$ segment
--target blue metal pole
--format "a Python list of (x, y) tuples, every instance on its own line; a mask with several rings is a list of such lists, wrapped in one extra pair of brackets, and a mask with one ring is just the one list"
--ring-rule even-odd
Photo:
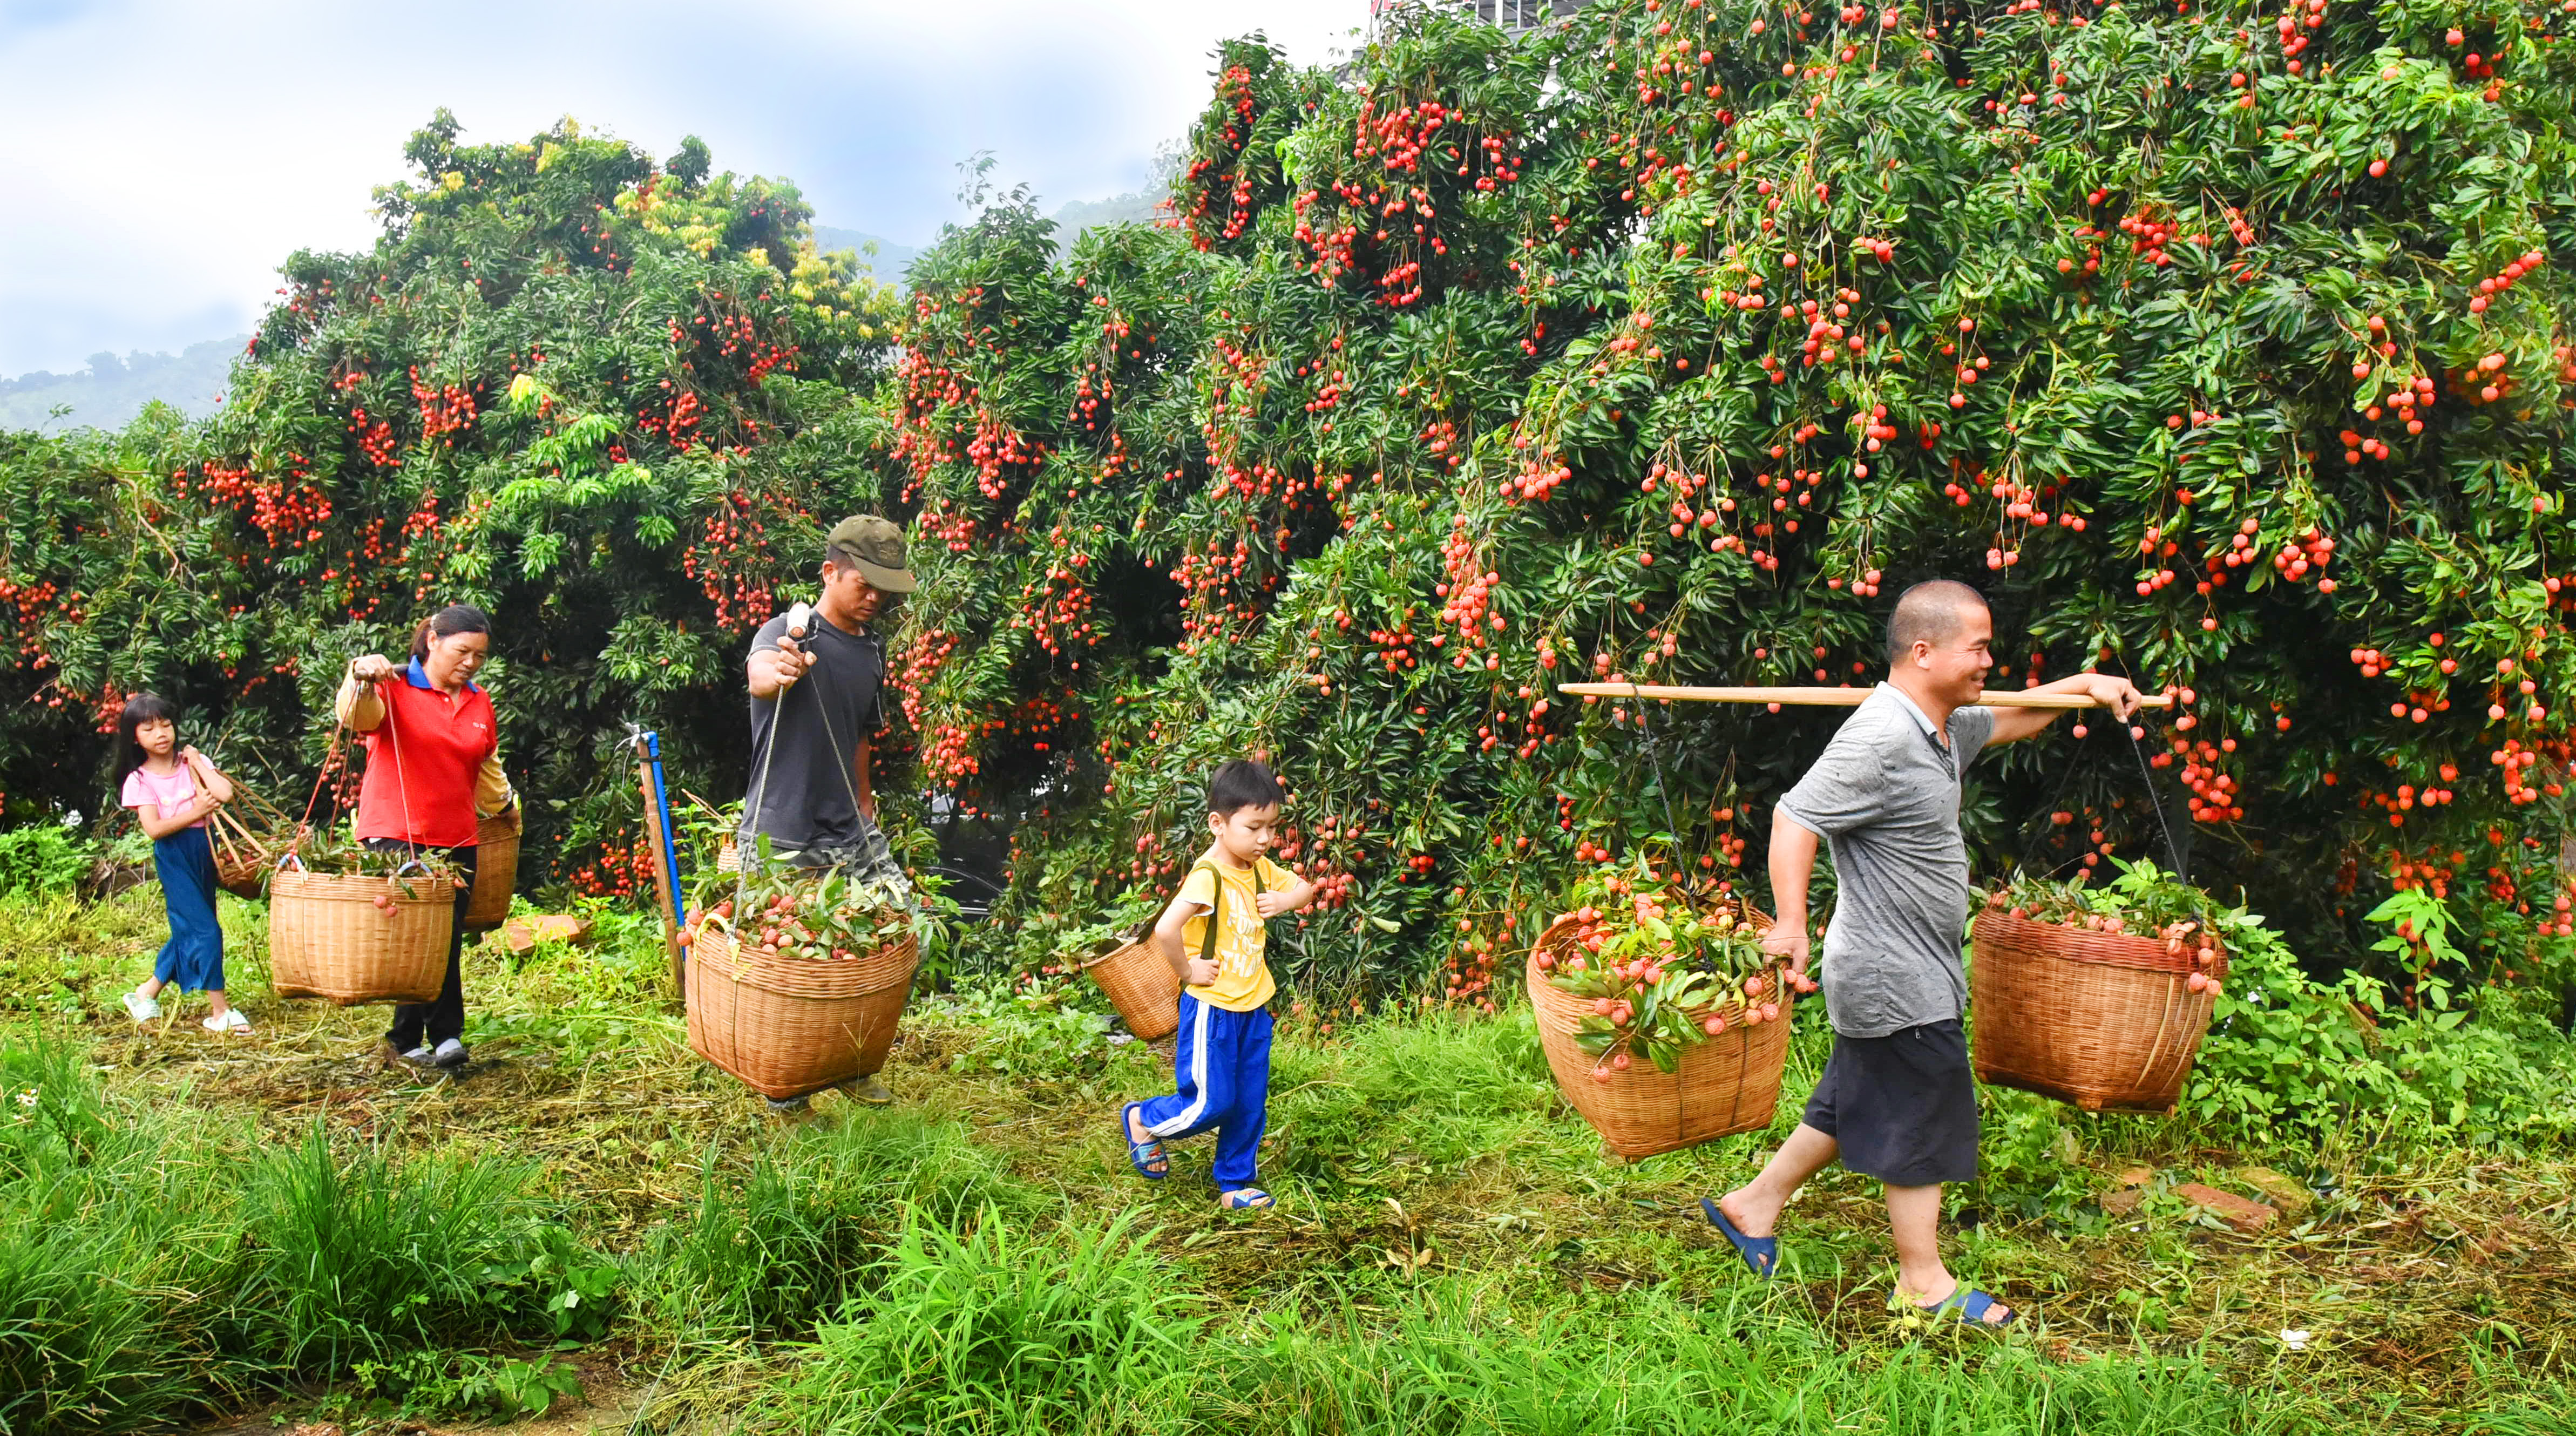
[(645, 749), (654, 798), (659, 811), (663, 861), (670, 878), (670, 900), (673, 922), (680, 928), (686, 928), (687, 912), (681, 889), (681, 876), (677, 865), (675, 833), (656, 731), (647, 731), (641, 735)]

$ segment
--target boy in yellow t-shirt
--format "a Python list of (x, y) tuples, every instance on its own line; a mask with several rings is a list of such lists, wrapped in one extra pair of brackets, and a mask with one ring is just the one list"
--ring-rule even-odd
[(1269, 769), (1259, 762), (1237, 759), (1219, 766), (1210, 781), (1208, 821), (1213, 840), (1155, 926), (1152, 939), (1184, 983), (1175, 1056), (1177, 1093), (1125, 1105), (1120, 1120), (1135, 1171), (1153, 1181), (1169, 1175), (1169, 1161), (1161, 1143), (1215, 1128), (1218, 1135), (1212, 1169), (1222, 1206), (1238, 1210), (1270, 1207), (1274, 1199), (1255, 1184), (1258, 1147), (1263, 1134), (1273, 1022), (1266, 1006), (1276, 988), (1263, 956), (1266, 919), (1304, 907), (1315, 887), (1267, 859), (1285, 792)]

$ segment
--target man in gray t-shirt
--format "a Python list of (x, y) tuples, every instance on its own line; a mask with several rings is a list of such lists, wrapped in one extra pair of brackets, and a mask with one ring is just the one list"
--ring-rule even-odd
[[(1978, 1134), (1974, 1087), (1962, 1025), (1967, 990), (1959, 952), (1970, 907), (1970, 872), (1958, 818), (1963, 772), (1985, 747), (2036, 735), (2055, 719), (2055, 709), (1974, 707), (1991, 664), (1992, 619), (1981, 596), (1964, 584), (1933, 580), (1903, 593), (1888, 623), (1889, 678), (1847, 720), (1817, 762), (1775, 808), (1769, 867), (1779, 917), (1765, 943), (1803, 981), (1808, 958), (1807, 894), (1819, 841), (1830, 845), (1839, 895), (1825, 935), (1822, 977), (1835, 1046), (1801, 1123), (1754, 1181), (1702, 1206), (1756, 1273), (1767, 1277), (1777, 1262), (1776, 1223), (1783, 1205), (1807, 1179), (1834, 1161), (1883, 1181), (1899, 1260), (1898, 1300), (1989, 1325), (2012, 1320), (2010, 1309), (1953, 1279), (1940, 1260), (1937, 1231), (1942, 1183), (1975, 1177)], [(2085, 695), (2126, 720), (2140, 696), (2124, 678), (2082, 673), (2034, 691)]]
[[(885, 656), (872, 624), (889, 596), (912, 593), (917, 582), (904, 561), (902, 529), (880, 516), (853, 516), (835, 526), (826, 538), (819, 597), (799, 632), (790, 631), (790, 614), (771, 619), (758, 633), (744, 664), (754, 751), (738, 850), (746, 868), (758, 861), (758, 841), (768, 838), (774, 855), (799, 866), (838, 868), (908, 898), (909, 885), (879, 826), (869, 778), (871, 742), (880, 725)], [(872, 1072), (848, 1089), (853, 1099), (873, 1105), (891, 1103), (893, 1095)], [(775, 1110), (803, 1110), (808, 1098), (769, 1099)]]
[(1894, 683), (1882, 683), (1842, 726), (1823, 754), (1776, 807), (1775, 822), (1784, 819), (1829, 843), (1839, 890), (1822, 949), (1827, 1011), (1837, 1034), (1875, 1039), (1905, 1028), (1962, 1017), (1966, 991), (1958, 944), (1970, 906), (1970, 868), (1958, 819), (1962, 773), (1995, 734), (1996, 711), (1972, 705), (1948, 714), (1946, 744), (1925, 712)]

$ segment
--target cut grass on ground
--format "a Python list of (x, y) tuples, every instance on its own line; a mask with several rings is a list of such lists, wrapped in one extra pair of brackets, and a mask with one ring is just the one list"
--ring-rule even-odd
[[(1952, 1192), (1952, 1265), (2039, 1319), (2007, 1339), (1909, 1329), (1884, 1311), (1892, 1260), (1874, 1184), (1828, 1172), (1790, 1209), (1781, 1280), (1759, 1286), (1699, 1218), (1696, 1199), (1741, 1181), (1791, 1123), (1825, 1045), (1804, 1012), (1775, 1129), (1632, 1165), (1612, 1164), (1554, 1093), (1526, 1017), (1380, 1016), (1325, 1038), (1308, 1021), (1282, 1024), (1264, 1173), (1282, 1208), (1254, 1219), (1216, 1211), (1202, 1141), (1179, 1145), (1171, 1181), (1137, 1181), (1114, 1131), (1118, 1103), (1169, 1081), (1164, 1053), (1103, 1037), (1084, 990), (1032, 1001), (972, 995), (917, 1001), (886, 1077), (901, 1102), (880, 1113), (828, 1095), (791, 1123), (688, 1053), (657, 945), (630, 923), (589, 951), (547, 946), (518, 964), (483, 946), (467, 964), (474, 1067), (452, 1082), (373, 1062), (384, 1012), (269, 1001), (254, 958), (257, 908), (232, 906), (234, 990), (260, 1031), (226, 1042), (183, 1020), (137, 1030), (113, 1004), (145, 959), (63, 948), (64, 990), (6, 1020), (11, 1085), (46, 1087), (57, 1136), (0, 1147), (0, 1382), (0, 1426), (14, 1433), (196, 1423), (263, 1402), (284, 1414), (382, 1420), (459, 1399), (456, 1373), (545, 1358), (565, 1263), (614, 1269), (579, 1361), (656, 1429), (1105, 1431), (2528, 1432), (2563, 1429), (2572, 1353), (2570, 1155), (2439, 1148), (2375, 1129), (2292, 1150), (2231, 1151), (2206, 1128), (2151, 1118), (2095, 1118), (2015, 1093), (1988, 1092), (1987, 1178)], [(2252, 1237), (2225, 1230), (2171, 1190), (2189, 1180), (2255, 1195), (2240, 1173), (2259, 1162), (2306, 1184), (2311, 1208)], [(2122, 1216), (2098, 1202), (2128, 1168), (2155, 1174)], [(126, 932), (144, 893), (91, 915), (88, 932)]]

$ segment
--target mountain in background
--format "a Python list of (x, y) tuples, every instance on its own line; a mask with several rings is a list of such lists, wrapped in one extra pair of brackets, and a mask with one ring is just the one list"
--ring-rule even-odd
[[(42, 370), (0, 381), (0, 429), (40, 430), (59, 433), (72, 428), (120, 429), (153, 401), (165, 402), (198, 419), (213, 412), (226, 388), (230, 362), (244, 351), (249, 335), (192, 344), (179, 355), (133, 352), (121, 360), (110, 351), (93, 354), (85, 371), (59, 375)], [(59, 407), (70, 411), (57, 419), (52, 412)]]
[[(1153, 192), (1132, 192), (1100, 200), (1068, 202), (1055, 212), (1057, 252), (1060, 257), (1084, 230), (1113, 223), (1151, 223), (1160, 216), (1161, 194), (1168, 191), (1168, 185)], [(919, 249), (859, 231), (816, 224), (812, 229), (818, 245), (823, 251), (856, 250), (877, 279), (900, 284)], [(875, 243), (877, 251), (872, 257), (863, 246)]]
[(1052, 216), (1058, 226), (1056, 237), (1059, 256), (1067, 250), (1080, 233), (1091, 228), (1114, 223), (1151, 223), (1160, 217), (1161, 196), (1169, 191), (1167, 185), (1158, 191), (1132, 192), (1097, 201), (1077, 201), (1066, 204)]
[[(812, 230), (817, 246), (826, 253), (843, 250), (858, 250), (861, 261), (879, 281), (900, 284), (919, 249), (859, 231), (816, 224)], [(870, 255), (865, 247), (872, 244), (878, 248), (876, 254)]]

